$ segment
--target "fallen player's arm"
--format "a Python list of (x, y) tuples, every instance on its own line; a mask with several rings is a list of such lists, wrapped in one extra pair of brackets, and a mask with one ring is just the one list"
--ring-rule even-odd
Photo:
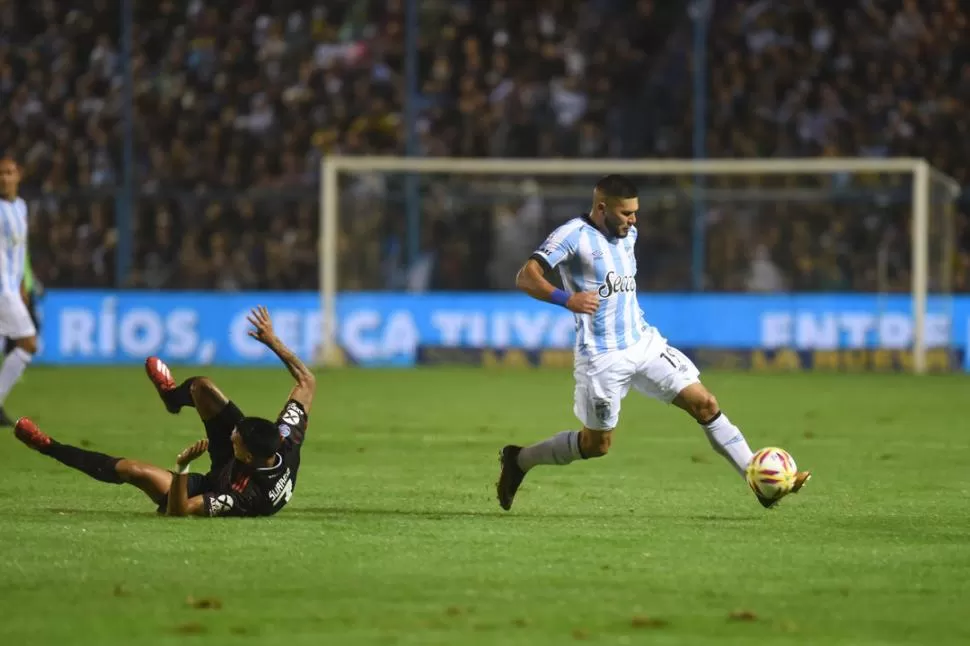
[(204, 503), (204, 496), (200, 495), (189, 498), (187, 495), (187, 482), (188, 478), (187, 474), (175, 474), (169, 494), (166, 514), (169, 516), (207, 516)]
[(208, 440), (202, 440), (185, 449), (176, 459), (176, 468), (169, 491), (166, 513), (169, 516), (204, 516), (206, 513), (203, 496), (188, 497), (188, 467), (192, 461), (207, 451), (208, 447)]
[(279, 358), (285, 365), (296, 382), (289, 396), (290, 400), (298, 402), (303, 408), (305, 412), (309, 413), (312, 403), (316, 385), (314, 375), (296, 355), (284, 344), (278, 338), (274, 336), (267, 345)]
[(260, 306), (252, 311), (248, 319), (254, 327), (250, 334), (274, 352), (287, 368), (295, 380), (296, 384), (289, 395), (289, 399), (300, 404), (306, 413), (310, 412), (315, 389), (315, 376), (305, 365), (275, 334), (269, 314), (265, 307)]

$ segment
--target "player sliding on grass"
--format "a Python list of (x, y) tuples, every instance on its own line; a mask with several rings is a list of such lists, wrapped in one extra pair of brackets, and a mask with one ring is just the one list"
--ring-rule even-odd
[[(159, 513), (175, 516), (267, 516), (278, 512), (291, 499), (300, 463), (300, 452), (315, 389), (315, 378), (302, 362), (276, 337), (267, 309), (260, 307), (252, 311), (249, 320), (254, 328), (249, 334), (272, 350), (284, 363), (297, 382), (276, 422), (256, 417), (246, 417), (207, 377), (192, 377), (176, 387), (169, 368), (159, 359), (152, 357), (146, 360), (146, 370), (168, 411), (176, 415), (185, 406), (194, 407), (204, 424), (207, 438), (191, 445), (177, 456), (175, 473), (137, 460), (114, 457), (59, 443), (45, 434), (30, 419), (20, 418), (15, 427), (16, 437), (32, 448), (100, 481), (113, 484), (131, 483), (147, 494), (158, 507)], [(208, 474), (188, 473), (190, 463), (208, 451), (211, 463)]]
[[(631, 387), (648, 396), (683, 409), (702, 425), (713, 448), (727, 459), (743, 477), (753, 454), (740, 430), (722, 412), (715, 398), (699, 381), (699, 371), (689, 358), (670, 346), (662, 335), (645, 321), (637, 299), (634, 247), (637, 237), (638, 194), (635, 185), (624, 176), (612, 175), (602, 178), (595, 186), (591, 211), (564, 224), (554, 231), (518, 272), (516, 286), (534, 298), (563, 306), (575, 313), (576, 324), (574, 413), (584, 427), (578, 431), (564, 431), (529, 447), (505, 446), (500, 453), (501, 471), (496, 491), (502, 508), (509, 510), (525, 474), (537, 465), (564, 465), (579, 459), (597, 458), (607, 454), (619, 417), (621, 402)], [(566, 290), (557, 289), (544, 276), (557, 267)], [(797, 492), (810, 477), (809, 472), (798, 472), (790, 492)], [(765, 507), (771, 507), (779, 499), (758, 498)]]

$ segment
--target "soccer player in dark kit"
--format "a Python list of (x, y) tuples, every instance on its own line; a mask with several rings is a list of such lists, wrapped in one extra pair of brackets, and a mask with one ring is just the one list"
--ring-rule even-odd
[[(279, 511), (292, 497), (300, 462), (300, 450), (304, 439), (315, 387), (315, 378), (306, 366), (275, 335), (269, 314), (263, 306), (251, 311), (249, 322), (254, 326), (249, 334), (272, 350), (286, 366), (296, 382), (282, 411), (276, 421), (246, 416), (207, 377), (192, 377), (177, 386), (166, 364), (153, 356), (146, 360), (146, 370), (168, 411), (176, 415), (186, 406), (195, 408), (205, 427), (207, 438), (194, 443), (179, 454), (174, 472), (136, 460), (111, 456), (56, 442), (25, 417), (18, 420), (14, 431), (17, 438), (28, 446), (100, 481), (113, 484), (129, 483), (144, 491), (158, 507), (159, 513), (171, 516), (269, 516)], [(208, 473), (189, 473), (190, 463), (207, 452), (212, 462)]]

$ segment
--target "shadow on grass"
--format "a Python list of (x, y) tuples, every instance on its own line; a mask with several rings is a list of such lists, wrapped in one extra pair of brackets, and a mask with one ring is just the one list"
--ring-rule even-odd
[(661, 516), (653, 516), (654, 518), (675, 519), (687, 520), (708, 523), (726, 523), (749, 524), (757, 519), (757, 515), (719, 515), (713, 514), (701, 515), (697, 514), (693, 515), (680, 515), (669, 514)]
[(83, 516), (89, 518), (109, 518), (113, 519), (122, 518), (148, 518), (160, 516), (153, 510), (138, 509), (126, 510), (117, 509), (109, 510), (83, 509), (52, 508), (45, 510), (52, 514), (71, 516)]
[[(337, 507), (301, 507), (284, 513), (296, 516), (325, 516), (329, 517), (348, 516), (381, 516), (438, 520), (464, 518), (504, 518), (522, 521), (550, 519), (579, 520), (628, 520), (638, 514), (615, 512), (602, 513), (578, 508), (573, 512), (537, 512), (533, 511), (518, 513), (499, 510), (429, 510), (413, 509), (407, 510)], [(660, 515), (644, 513), (641, 518), (661, 520), (686, 520), (704, 523), (749, 523), (757, 517), (750, 516), (700, 515), (665, 514)]]
[[(523, 520), (552, 519), (628, 519), (630, 514), (595, 514), (578, 512), (574, 513), (539, 513), (517, 514), (496, 510), (432, 510), (410, 509), (388, 509), (337, 507), (300, 507), (283, 510), (272, 518), (277, 519), (298, 519), (332, 517), (330, 518), (364, 516), (392, 517), (433, 520), (442, 520), (464, 518), (503, 518)], [(52, 508), (45, 511), (51, 514), (80, 517), (114, 519), (162, 517), (154, 511), (136, 510), (105, 510)]]
[(629, 518), (626, 514), (552, 513), (538, 513), (518, 514), (497, 509), (481, 510), (477, 509), (453, 510), (403, 509), (334, 507), (301, 507), (288, 512), (293, 516), (324, 516), (328, 517), (351, 516), (376, 516), (439, 520), (469, 518), (504, 518), (521, 520), (546, 518), (559, 519), (578, 519), (599, 518), (610, 519)]
[[(518, 513), (499, 510), (435, 510), (338, 507), (297, 507), (281, 511), (273, 519), (284, 519), (331, 518), (363, 516), (432, 520), (477, 519), (502, 518), (520, 522), (543, 520), (629, 520), (634, 514), (628, 513), (597, 513), (578, 509), (572, 513), (554, 512), (528, 512)], [(133, 518), (159, 518), (163, 516), (149, 510), (108, 510), (52, 508), (45, 511), (51, 514), (90, 518), (116, 519)], [(748, 524), (758, 520), (753, 516), (704, 515), (664, 514), (645, 514), (641, 517), (659, 521), (689, 521), (701, 524), (714, 523)]]

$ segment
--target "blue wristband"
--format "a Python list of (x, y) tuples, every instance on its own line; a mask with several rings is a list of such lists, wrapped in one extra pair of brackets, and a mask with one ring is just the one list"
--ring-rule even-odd
[(569, 294), (561, 289), (555, 289), (550, 295), (549, 300), (553, 303), (565, 307), (567, 302), (569, 298)]

